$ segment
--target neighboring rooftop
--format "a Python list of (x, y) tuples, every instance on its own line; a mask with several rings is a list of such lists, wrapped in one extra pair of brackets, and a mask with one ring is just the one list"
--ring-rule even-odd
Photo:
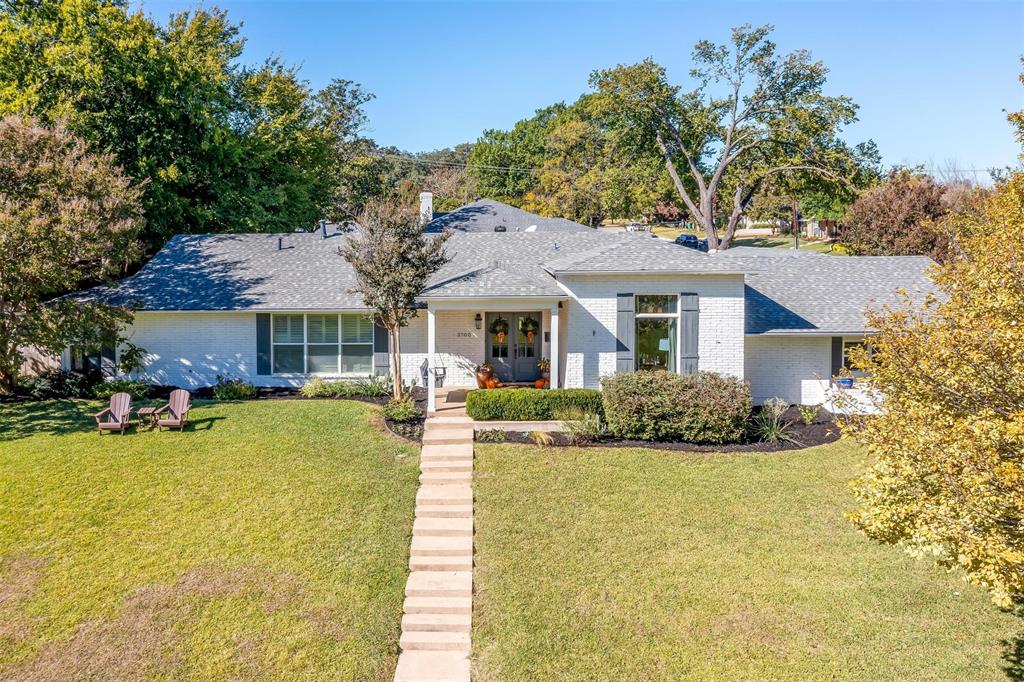
[(543, 217), (492, 199), (480, 199), (436, 217), (424, 227), (424, 232), (437, 233), (449, 230), (463, 232), (573, 232), (592, 231), (588, 227), (566, 219)]

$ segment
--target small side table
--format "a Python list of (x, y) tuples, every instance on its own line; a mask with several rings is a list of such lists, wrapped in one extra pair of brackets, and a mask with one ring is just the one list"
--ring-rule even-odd
[(137, 410), (140, 426), (147, 424), (152, 427), (156, 425), (158, 417), (159, 408), (155, 407), (142, 407)]

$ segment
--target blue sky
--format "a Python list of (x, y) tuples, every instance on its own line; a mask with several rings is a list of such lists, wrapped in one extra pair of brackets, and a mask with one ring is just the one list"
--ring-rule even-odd
[[(774, 38), (783, 51), (805, 47), (830, 67), (829, 92), (851, 96), (860, 106), (860, 122), (848, 129), (847, 140), (875, 139), (887, 164), (903, 163), (980, 168), (1016, 164), (1018, 151), (1002, 110), (1024, 108), (1024, 88), (1017, 80), (1024, 51), (1024, 2), (817, 2), (588, 3), (286, 2), (222, 0), (216, 3), (244, 25), (246, 62), (259, 62), (273, 54), (302, 67), (302, 75), (317, 87), (336, 76), (358, 81), (377, 96), (368, 107), (370, 135), (380, 143), (412, 151), (424, 151), (473, 140), (486, 128), (507, 128), (536, 109), (557, 101), (572, 101), (587, 89), (587, 77), (592, 69), (654, 57), (678, 83), (687, 83), (691, 48), (698, 39), (727, 40), (730, 27), (743, 23), (776, 25)], [(198, 4), (177, 0), (149, 0), (135, 3), (157, 19)]]

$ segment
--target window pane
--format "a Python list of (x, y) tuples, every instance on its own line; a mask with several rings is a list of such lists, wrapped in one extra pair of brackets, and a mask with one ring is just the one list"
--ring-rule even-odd
[(338, 315), (307, 315), (307, 342), (311, 344), (338, 344)]
[(301, 345), (274, 345), (274, 360), (273, 373), (304, 373), (304, 347)]
[(673, 295), (641, 295), (637, 297), (636, 312), (642, 314), (675, 314), (677, 309), (677, 296)]
[(342, 325), (342, 341), (345, 343), (373, 343), (373, 325), (371, 317), (360, 315), (341, 315)]
[(275, 315), (273, 317), (273, 343), (303, 343), (304, 339), (303, 334), (303, 315)]
[(346, 345), (342, 347), (342, 363), (341, 372), (344, 374), (353, 374), (368, 375), (372, 374), (373, 364), (373, 350), (371, 345), (360, 345)]
[(309, 373), (329, 373), (334, 374), (338, 372), (338, 345), (315, 344), (308, 345), (308, 352), (307, 365)]
[(664, 318), (641, 318), (636, 320), (636, 342), (637, 352), (635, 361), (637, 370), (661, 370), (676, 371), (676, 320)]

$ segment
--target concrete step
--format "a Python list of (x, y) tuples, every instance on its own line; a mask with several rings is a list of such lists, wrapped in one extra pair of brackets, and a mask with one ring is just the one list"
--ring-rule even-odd
[(443, 484), (470, 484), (472, 481), (472, 472), (434, 472), (428, 471), (421, 473), (419, 481), (422, 485)]
[(421, 460), (420, 465), (421, 471), (426, 472), (440, 472), (444, 471), (459, 472), (472, 472), (473, 468), (473, 459), (464, 459), (460, 461), (445, 461)]
[(472, 487), (468, 485), (423, 485), (418, 489), (416, 499), (418, 504), (441, 505), (471, 505), (473, 501)]
[(471, 627), (471, 616), (467, 614), (405, 614), (402, 619), (402, 632), (428, 631), (469, 632)]
[(429, 444), (421, 446), (421, 459), (432, 459), (440, 457), (473, 457), (473, 447), (472, 442), (452, 445), (433, 445)]
[(442, 433), (427, 434), (425, 433), (422, 440), (423, 445), (450, 445), (471, 444), (473, 440), (472, 436), (440, 434)]
[(413, 536), (418, 537), (430, 536), (439, 537), (473, 537), (473, 518), (427, 518), (418, 518), (414, 519)]
[(461, 505), (451, 504), (429, 504), (421, 502), (417, 504), (415, 512), (416, 518), (471, 518), (473, 513), (473, 508), (472, 504)]
[(406, 597), (472, 597), (472, 571), (414, 571), (409, 574), (405, 592)]
[(395, 674), (394, 682), (470, 682), (470, 663), (467, 654), (463, 652), (425, 651), (404, 651), (399, 656)]
[(447, 415), (442, 413), (430, 419), (430, 424), (455, 425), (472, 425), (475, 421), (467, 415)]
[(409, 561), (409, 567), (411, 571), (471, 571), (473, 567), (473, 560), (471, 555), (467, 556), (441, 556), (411, 557)]
[(403, 608), (405, 614), (446, 614), (470, 616), (472, 611), (472, 599), (468, 597), (406, 597)]
[(469, 653), (470, 649), (470, 635), (466, 632), (449, 632), (415, 631), (402, 633), (399, 644), (402, 651), (456, 651)]
[(449, 537), (427, 536), (417, 536), (412, 539), (410, 557), (464, 557), (471, 558), (473, 554), (473, 537)]

